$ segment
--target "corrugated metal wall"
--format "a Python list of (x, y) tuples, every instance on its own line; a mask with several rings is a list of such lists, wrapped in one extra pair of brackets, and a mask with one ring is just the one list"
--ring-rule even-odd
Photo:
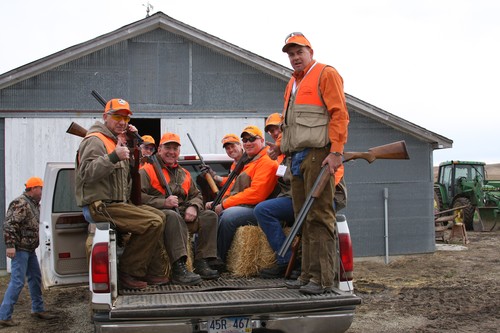
[(370, 164), (363, 160), (358, 160), (346, 163), (345, 168), (345, 176), (348, 186), (348, 205), (344, 212), (347, 217), (353, 240), (354, 251), (356, 256), (374, 256), (385, 255), (384, 216), (384, 188), (388, 189), (389, 255), (432, 252), (435, 250), (433, 215), (431, 203), (433, 199), (433, 185), (431, 171), (429, 167), (432, 150), (430, 146), (425, 144), (411, 136), (391, 128), (379, 122), (350, 112), (351, 120), (349, 131), (349, 138), (346, 150), (353, 151), (365, 151), (369, 148), (386, 144), (394, 141), (405, 140), (411, 160), (377, 160)]
[(67, 111), (89, 111), (101, 109), (89, 92), (96, 89), (105, 99), (120, 97), (129, 100), (134, 111), (148, 117), (158, 117), (158, 113), (211, 111), (235, 113), (242, 112), (259, 114), (264, 117), (271, 113), (281, 111), (283, 92), (286, 82), (262, 73), (249, 66), (161, 29), (158, 29), (135, 38), (118, 43), (21, 82), (2, 90), (0, 96), (0, 110)]

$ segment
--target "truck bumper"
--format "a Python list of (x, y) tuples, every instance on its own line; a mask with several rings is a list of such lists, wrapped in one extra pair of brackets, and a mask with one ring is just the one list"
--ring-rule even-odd
[[(273, 314), (262, 316), (252, 316), (252, 333), (275, 332), (292, 333), (296, 332), (307, 333), (338, 333), (347, 331), (352, 323), (354, 315), (354, 307), (343, 310), (336, 310), (335, 313), (322, 312), (318, 313), (298, 314)], [(207, 319), (174, 319), (164, 320), (160, 319), (152, 320), (116, 321), (110, 322), (108, 317), (103, 317), (95, 316), (94, 320), (97, 333), (127, 333), (132, 332), (151, 333), (155, 332), (182, 333), (199, 333), (208, 332), (207, 323)]]

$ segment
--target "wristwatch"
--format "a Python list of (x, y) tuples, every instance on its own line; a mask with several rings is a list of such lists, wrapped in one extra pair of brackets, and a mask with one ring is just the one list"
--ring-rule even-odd
[(342, 156), (342, 153), (338, 152), (330, 152), (330, 154), (332, 154), (336, 156)]

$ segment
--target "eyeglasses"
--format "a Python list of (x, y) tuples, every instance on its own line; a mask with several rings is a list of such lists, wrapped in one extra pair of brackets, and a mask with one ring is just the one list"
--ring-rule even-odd
[(296, 36), (305, 36), (300, 32), (293, 32), (288, 35), (287, 36), (285, 40), (285, 43), (287, 43), (290, 38)]
[(142, 149), (150, 151), (154, 151), (155, 149), (155, 147), (153, 146), (146, 145), (148, 146), (143, 146)]
[(248, 141), (252, 143), (256, 141), (259, 137), (257, 136), (251, 136), (247, 138), (242, 138), (241, 140), (243, 143), (247, 143)]
[(131, 118), (129, 116), (125, 116), (117, 114), (110, 114), (111, 118), (115, 121), (119, 122), (123, 120), (126, 124), (127, 123), (129, 122)]

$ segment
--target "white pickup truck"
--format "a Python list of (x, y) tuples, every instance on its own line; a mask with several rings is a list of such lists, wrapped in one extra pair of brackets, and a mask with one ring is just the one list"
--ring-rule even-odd
[[(283, 279), (237, 278), (224, 274), (218, 280), (204, 281), (198, 286), (185, 286), (171, 285), (150, 287), (142, 291), (121, 290), (117, 282), (117, 266), (120, 250), (116, 244), (115, 232), (108, 223), (98, 223), (93, 241), (90, 264), (87, 264), (85, 245), (88, 227), (81, 210), (76, 204), (74, 196), (74, 163), (47, 163), (44, 181), (44, 194), (41, 209), (40, 242), (40, 257), (44, 287), (49, 288), (62, 285), (88, 283), (91, 294), (91, 312), (96, 332), (199, 332), (219, 333), (278, 332), (323, 333), (345, 332), (351, 325), (356, 307), (362, 300), (353, 293), (352, 284), (353, 257), (349, 231), (345, 217), (338, 214), (339, 246), (337, 251), (342, 262), (339, 285), (330, 292), (319, 295), (304, 295), (295, 290), (285, 288)], [(226, 157), (206, 155), (203, 160), (221, 175), (230, 165)], [(193, 179), (197, 179), (199, 160), (186, 160), (179, 162), (192, 172)]]

